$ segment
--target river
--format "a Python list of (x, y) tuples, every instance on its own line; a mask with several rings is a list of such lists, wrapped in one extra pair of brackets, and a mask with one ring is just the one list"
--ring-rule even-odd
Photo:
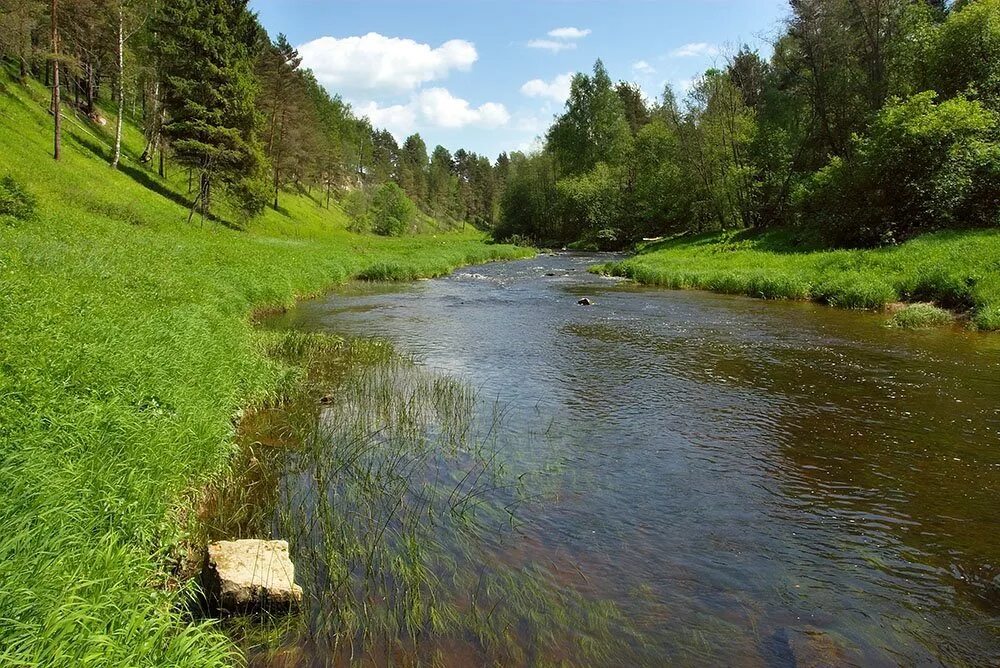
[[(302, 305), (271, 322), (272, 327), (386, 339), (423, 368), (473, 387), (480, 424), (502, 415), (502, 436), (494, 441), (507, 474), (523, 482), (514, 523), (483, 552), (517, 573), (531, 573), (553, 587), (614, 608), (606, 622), (619, 648), (581, 660), (573, 650), (499, 660), (527, 664), (561, 661), (610, 665), (938, 665), (1000, 665), (1000, 337), (953, 330), (911, 332), (887, 329), (884, 317), (806, 304), (644, 288), (588, 274), (600, 256), (561, 254), (524, 261), (467, 268), (448, 278), (405, 285), (354, 284)], [(451, 665), (487, 663), (491, 654), (469, 633), (437, 644), (436, 661)], [(307, 632), (292, 643), (315, 664), (329, 662), (321, 642)], [(520, 619), (511, 636), (533, 644), (532, 618)], [(587, 644), (582, 631), (552, 642)], [(323, 613), (311, 611), (313, 628)], [(594, 306), (576, 304), (585, 295)]]

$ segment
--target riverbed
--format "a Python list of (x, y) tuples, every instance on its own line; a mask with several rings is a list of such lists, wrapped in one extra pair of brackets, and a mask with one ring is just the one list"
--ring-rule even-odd
[[(268, 326), (385, 340), (424, 371), (469, 387), (473, 427), (462, 433), (487, 433), (504, 476), (519, 483), (516, 495), (499, 482), (481, 493), (484, 502), (514, 508), (508, 521), (484, 521), (488, 536), (469, 566), (488, 568), (494, 563), (571, 596), (569, 607), (598, 604), (605, 613), (600, 632), (533, 634), (534, 616), (525, 615), (505, 631), (514, 643), (537, 644), (539, 636), (566, 645), (565, 652), (514, 655), (521, 664), (557, 661), (611, 665), (797, 665), (814, 658), (850, 665), (1000, 665), (1000, 337), (949, 329), (914, 332), (887, 329), (881, 315), (704, 293), (648, 289), (587, 273), (603, 256), (562, 254), (461, 270), (451, 277), (405, 285), (353, 284), (300, 305)], [(434, 624), (408, 640), (434, 643), (437, 660), (454, 666), (489, 662), (490, 649), (475, 632), (435, 640)], [(307, 629), (288, 634), (284, 642), (317, 665), (346, 660), (315, 635), (323, 611), (313, 609)], [(618, 642), (612, 653), (576, 654), (576, 648), (608, 639)], [(296, 494), (318, 494), (296, 469)], [(410, 662), (397, 648), (370, 660)], [(447, 591), (453, 560), (434, 579)], [(451, 460), (434, 458), (435, 480)], [(302, 572), (329, 574), (330, 564)]]

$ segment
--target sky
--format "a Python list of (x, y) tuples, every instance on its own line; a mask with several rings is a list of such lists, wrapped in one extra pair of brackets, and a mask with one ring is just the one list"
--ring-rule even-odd
[(431, 150), (440, 143), (453, 151), (461, 148), (495, 158), (503, 151), (531, 150), (565, 104), (571, 73), (591, 70), (598, 57), (603, 60), (613, 79), (635, 81), (649, 97), (658, 97), (665, 85), (671, 85), (681, 98), (693, 79), (746, 43), (766, 57), (787, 13), (787, 0), (250, 0), (272, 38), (283, 32), (300, 51), (304, 66), (313, 70), (324, 87), (351, 103), (355, 111), (392, 132), (400, 141), (418, 131)]

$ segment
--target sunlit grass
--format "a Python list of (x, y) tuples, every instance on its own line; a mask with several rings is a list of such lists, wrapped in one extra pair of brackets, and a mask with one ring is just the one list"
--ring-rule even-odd
[(0, 637), (0, 665), (78, 666), (91, 664), (210, 666), (234, 662), (232, 643), (212, 626), (188, 624), (181, 612), (184, 594), (165, 590), (165, 566), (187, 523), (182, 500), (227, 470), (234, 452), (234, 418), (241, 409), (273, 403), (295, 383), (296, 370), (268, 355), (269, 340), (249, 322), (253, 308), (287, 304), (383, 263), (405, 268), (407, 276), (442, 274), (465, 263), (524, 254), (513, 248), (487, 245), (475, 231), (387, 240), (348, 233), (344, 214), (303, 196), (284, 195), (282, 212), (269, 211), (261, 220), (185, 224), (186, 175), (169, 165), (165, 182), (136, 163), (144, 140), (135, 126), (127, 125), (124, 170), (116, 173), (107, 166), (109, 132), (68, 113), (63, 161), (50, 159), (50, 118), (41, 86), (22, 87), (0, 75), (0, 177), (10, 175), (39, 201), (34, 219), (0, 218)]
[(984, 330), (1000, 330), (1000, 230), (942, 232), (923, 236), (899, 246), (870, 250), (813, 250), (800, 253), (782, 232), (752, 236), (727, 234), (682, 238), (659, 243), (624, 261), (599, 268), (603, 271), (647, 284), (679, 289), (702, 289), (769, 299), (810, 299), (842, 308), (880, 309), (893, 302), (933, 302), (946, 309), (970, 312), (972, 325)]

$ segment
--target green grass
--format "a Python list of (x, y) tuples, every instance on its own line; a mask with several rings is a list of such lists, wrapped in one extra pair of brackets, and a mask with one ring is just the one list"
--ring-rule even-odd
[(1000, 230), (947, 231), (920, 237), (899, 246), (870, 250), (811, 250), (796, 252), (794, 242), (788, 233), (776, 232), (755, 235), (730, 233), (677, 238), (652, 245), (626, 261), (599, 267), (601, 271), (647, 284), (679, 289), (699, 289), (771, 299), (813, 300), (837, 307), (859, 309), (881, 309), (891, 302), (932, 302), (948, 310), (969, 312), (972, 325), (983, 330), (1000, 330)]
[(906, 329), (926, 329), (943, 326), (953, 323), (955, 319), (952, 313), (931, 304), (918, 303), (909, 305), (895, 313), (886, 324), (891, 327)]
[(185, 224), (186, 175), (172, 166), (165, 182), (137, 164), (143, 137), (129, 124), (123, 172), (107, 168), (108, 131), (74, 118), (67, 120), (63, 162), (50, 159), (50, 120), (41, 86), (21, 87), (0, 75), (0, 177), (10, 175), (39, 202), (33, 219), (0, 218), (0, 653), (0, 664), (12, 666), (158, 665), (213, 666), (239, 661), (228, 638), (214, 627), (192, 623), (180, 612), (186, 593), (168, 590), (165, 565), (186, 524), (186, 497), (225, 473), (234, 450), (234, 421), (240, 409), (273, 401), (296, 371), (267, 354), (267, 337), (253, 327), (250, 316), (255, 308), (283, 305), (354, 276), (397, 278), (443, 275), (459, 265), (524, 254), (513, 247), (490, 246), (474, 231), (388, 240), (348, 233), (346, 215), (302, 196), (284, 195), (281, 210), (247, 224)]

